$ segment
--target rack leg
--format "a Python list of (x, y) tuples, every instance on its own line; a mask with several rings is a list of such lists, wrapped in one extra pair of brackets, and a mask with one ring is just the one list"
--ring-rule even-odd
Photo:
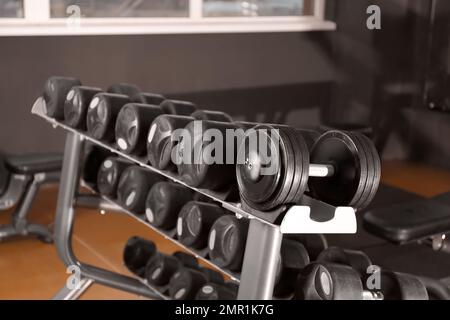
[(78, 187), (79, 186), (81, 159), (84, 143), (83, 136), (70, 132), (67, 134), (64, 155), (63, 165), (59, 190), (56, 215), (55, 220), (55, 244), (59, 255), (63, 262), (68, 266), (74, 265), (79, 267), (83, 278), (89, 279), (101, 284), (136, 294), (153, 298), (157, 297), (155, 293), (136, 279), (80, 262), (74, 254), (72, 247), (72, 231), (74, 219), (74, 209)]
[(238, 295), (238, 300), (267, 300), (272, 299), (278, 261), (280, 252), (282, 237), (279, 227), (263, 223), (255, 219), (251, 219), (250, 222), (241, 277), (241, 280)]

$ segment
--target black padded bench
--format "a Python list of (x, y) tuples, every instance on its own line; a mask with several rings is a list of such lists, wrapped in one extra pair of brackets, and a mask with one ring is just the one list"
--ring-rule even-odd
[(52, 242), (53, 239), (52, 234), (46, 227), (36, 224), (32, 224), (27, 221), (27, 214), (41, 185), (51, 183), (55, 183), (59, 182), (61, 168), (62, 166), (62, 155), (58, 154), (29, 154), (31, 155), (9, 156), (0, 155), (0, 210), (6, 210), (16, 206), (15, 210), (12, 215), (12, 221), (10, 225), (0, 225), (0, 241), (18, 235), (31, 235), (36, 236), (44, 242)]

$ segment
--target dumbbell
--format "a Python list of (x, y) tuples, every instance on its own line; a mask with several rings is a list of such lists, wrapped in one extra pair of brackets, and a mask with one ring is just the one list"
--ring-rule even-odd
[(129, 238), (126, 244), (123, 253), (123, 260), (127, 268), (132, 272), (140, 277), (144, 277), (145, 275), (147, 262), (157, 254), (157, 248), (153, 242), (136, 236)]
[(193, 117), (188, 116), (172, 115), (164, 114), (156, 118), (150, 126), (147, 142), (147, 156), (150, 163), (155, 167), (161, 170), (176, 170), (176, 166), (172, 160), (172, 152), (177, 144), (177, 139), (174, 134), (175, 130), (179, 129), (183, 129), (186, 125), (195, 120)]
[(85, 150), (83, 158), (83, 181), (90, 185), (94, 190), (98, 191), (97, 181), (98, 173), (102, 164), (106, 158), (110, 157), (113, 154), (107, 150), (98, 146), (92, 144), (88, 144)]
[(97, 187), (99, 191), (102, 195), (108, 196), (114, 198), (117, 196), (117, 191), (119, 180), (123, 172), (127, 167), (132, 164), (128, 161), (123, 159), (116, 156), (110, 156), (104, 160), (98, 171), (97, 182)]
[(238, 292), (239, 287), (236, 283), (232, 282), (227, 282), (223, 284), (220, 284), (209, 282), (202, 287), (197, 293), (194, 300), (236, 300)]
[(218, 266), (222, 268), (227, 268), (233, 271), (237, 271), (241, 270), (247, 237), (248, 225), (248, 219), (238, 219), (234, 216), (230, 215), (225, 215), (216, 220), (211, 228), (208, 239), (208, 250), (210, 259)]
[(183, 267), (187, 267), (193, 269), (199, 269), (198, 261), (191, 255), (181, 252), (176, 252), (171, 256), (160, 253), (155, 255), (147, 261), (145, 272), (145, 276), (148, 282), (153, 285), (159, 286), (163, 286), (167, 285), (174, 274)]
[(202, 110), (197, 110), (191, 114), (191, 117), (195, 118), (197, 120), (206, 120), (224, 122), (233, 122), (233, 119), (229, 115), (225, 113), (220, 111)]
[(418, 278), (411, 275), (382, 270), (380, 272), (380, 288), (375, 291), (364, 290), (359, 272), (349, 266), (323, 262), (317, 262), (309, 265), (301, 272), (297, 280), (295, 299), (304, 300), (428, 300), (428, 295), (425, 287)]
[(145, 203), (147, 195), (151, 187), (156, 183), (163, 180), (163, 179), (160, 175), (139, 166), (132, 165), (126, 168), (123, 172), (120, 178), (117, 189), (117, 198), (123, 207), (136, 214), (142, 214), (145, 210)]
[(209, 232), (215, 221), (225, 214), (224, 209), (216, 204), (191, 201), (183, 206), (179, 214), (177, 222), (177, 234), (179, 241), (185, 245), (198, 249), (204, 249), (207, 245)]
[[(196, 120), (188, 124), (185, 128), (186, 134), (177, 145), (177, 151), (179, 159), (179, 163), (177, 164), (178, 172), (182, 180), (191, 186), (213, 190), (222, 190), (236, 183), (236, 177), (235, 173), (236, 167), (236, 157), (237, 153), (236, 142), (232, 143), (226, 143), (225, 139), (227, 130), (231, 130), (235, 131), (241, 128), (237, 124), (211, 121)], [(211, 129), (222, 135), (224, 141), (210, 142), (207, 141), (209, 137), (203, 136), (207, 131), (212, 133)], [(222, 159), (214, 159), (220, 152)], [(213, 143), (217, 143), (217, 147), (221, 150), (215, 150)]]
[(55, 119), (60, 120), (64, 120), (64, 105), (67, 95), (71, 89), (75, 86), (81, 86), (81, 82), (77, 79), (68, 77), (61, 77), (53, 76), (48, 79), (45, 84), (44, 89), (43, 96), (45, 103), (45, 111), (46, 115)]
[(373, 265), (368, 255), (361, 251), (354, 250), (344, 249), (337, 247), (329, 247), (318, 255), (316, 261), (321, 262), (328, 262), (338, 264), (346, 265), (351, 267), (358, 272), (363, 280), (365, 281), (369, 275), (368, 268)]
[(169, 285), (169, 295), (174, 299), (179, 300), (194, 299), (199, 291), (203, 286), (209, 282), (223, 284), (224, 282), (223, 278), (221, 274), (213, 270), (205, 268), (196, 269), (186, 268), (182, 268), (176, 272), (170, 280)]
[(176, 225), (179, 212), (183, 206), (194, 198), (193, 192), (189, 189), (179, 184), (162, 181), (153, 185), (150, 190), (146, 199), (146, 211), (145, 209), (147, 220), (153, 225), (166, 230), (174, 228)]
[(64, 105), (64, 122), (69, 126), (76, 129), (86, 130), (86, 119), (88, 107), (91, 101), (95, 95), (103, 91), (99, 88), (83, 86), (76, 86), (71, 88), (66, 97)]
[(192, 114), (197, 109), (195, 105), (193, 103), (185, 101), (173, 100), (167, 99), (162, 102), (159, 105), (165, 114), (180, 115), (188, 116)]
[[(378, 187), (380, 176), (380, 159), (371, 141), (361, 134), (335, 131), (325, 133), (316, 141), (311, 151), (311, 164), (308, 148), (302, 133), (290, 127), (267, 125), (260, 125), (246, 132), (244, 140), (240, 147), (238, 158), (239, 162), (236, 169), (237, 179), (242, 200), (253, 208), (264, 211), (271, 210), (285, 204), (298, 204), (308, 185), (312, 195), (321, 200), (335, 206), (352, 206), (356, 208), (363, 208), (372, 200)], [(263, 152), (271, 157), (266, 159), (261, 152), (258, 141), (267, 141), (267, 149)]]
[(111, 143), (115, 141), (115, 125), (117, 117), (122, 107), (130, 101), (128, 97), (124, 95), (109, 93), (100, 93), (95, 95), (89, 105), (87, 113), (86, 127), (89, 134), (96, 139)]
[(295, 283), (299, 273), (311, 262), (307, 251), (301, 243), (287, 239), (283, 239), (281, 247), (277, 275), (273, 293), (275, 297), (284, 297), (293, 293), (295, 289)]
[(156, 117), (162, 114), (162, 109), (158, 106), (135, 103), (128, 103), (122, 107), (117, 117), (115, 127), (115, 137), (117, 145), (122, 152), (129, 154), (133, 154), (139, 156), (143, 155), (146, 151), (146, 139), (151, 124)]
[(146, 104), (153, 105), (158, 105), (165, 100), (165, 97), (159, 94), (151, 93), (141, 92), (131, 98), (133, 102)]
[(317, 258), (324, 250), (328, 248), (328, 244), (327, 240), (325, 236), (321, 234), (285, 234), (282, 238), (295, 241), (301, 243), (306, 249), (308, 253), (310, 260), (313, 261), (317, 260)]
[(116, 83), (108, 87), (107, 92), (108, 93), (118, 94), (127, 96), (129, 99), (133, 99), (135, 97), (139, 96), (140, 92), (141, 93), (140, 89), (136, 86), (132, 84), (124, 83)]

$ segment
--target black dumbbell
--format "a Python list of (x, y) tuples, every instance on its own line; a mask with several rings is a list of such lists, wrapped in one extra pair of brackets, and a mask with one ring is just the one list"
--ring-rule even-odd
[(204, 268), (196, 269), (186, 268), (182, 268), (174, 274), (170, 280), (169, 287), (169, 293), (172, 298), (178, 300), (194, 299), (196, 295), (199, 291), (206, 283), (211, 282), (221, 284), (225, 283), (222, 275), (216, 271), (210, 269)]
[(118, 94), (124, 95), (132, 99), (137, 96), (141, 93), (140, 89), (136, 86), (132, 84), (124, 83), (117, 83), (112, 85), (107, 89), (108, 94), (109, 93)]
[(277, 275), (277, 279), (275, 284), (273, 293), (275, 297), (284, 297), (293, 293), (295, 289), (295, 283), (299, 273), (311, 262), (307, 251), (301, 243), (287, 239), (283, 239)]
[(188, 116), (195, 112), (197, 108), (196, 107), (193, 103), (185, 101), (173, 100), (167, 99), (162, 102), (161, 101), (160, 107), (162, 108), (163, 112), (167, 114)]
[(285, 234), (283, 238), (299, 242), (305, 247), (307, 251), (311, 261), (315, 261), (321, 252), (328, 248), (328, 242), (325, 236), (321, 234)]
[(319, 262), (327, 262), (346, 265), (351, 267), (355, 270), (360, 274), (361, 278), (366, 279), (369, 274), (368, 269), (372, 264), (371, 260), (368, 255), (361, 251), (354, 250), (344, 249), (337, 247), (330, 247), (320, 253), (316, 260)]
[(197, 293), (195, 299), (198, 300), (236, 300), (237, 298), (238, 290), (239, 286), (235, 283), (231, 282), (227, 282), (223, 284), (220, 284), (209, 282), (203, 286)]
[(150, 190), (146, 199), (146, 216), (148, 221), (155, 226), (166, 230), (174, 228), (176, 226), (178, 215), (181, 209), (185, 204), (193, 199), (194, 195), (191, 190), (179, 184), (164, 181), (154, 184)]
[(183, 267), (187, 267), (193, 269), (199, 269), (198, 261), (192, 256), (182, 252), (177, 252), (170, 256), (160, 253), (156, 254), (150, 259), (148, 261), (146, 265), (145, 277), (150, 284), (158, 286), (163, 286), (167, 285), (174, 274)]
[(165, 100), (165, 97), (159, 94), (152, 93), (140, 92), (140, 93), (136, 95), (131, 98), (133, 102), (146, 104), (153, 105), (158, 105)]
[[(233, 130), (235, 133), (240, 127), (232, 123), (197, 120), (190, 123), (186, 126), (186, 133), (177, 146), (177, 153), (179, 157), (179, 163), (177, 164), (178, 172), (182, 179), (191, 186), (213, 190), (222, 190), (236, 183), (236, 159), (237, 149), (236, 142), (225, 141), (227, 136), (226, 130)], [(208, 141), (211, 137), (204, 136), (207, 132), (211, 133), (210, 129), (217, 133), (220, 133), (223, 138), (222, 144), (220, 141)], [(217, 147), (221, 150), (216, 150), (212, 143), (217, 143)], [(222, 159), (213, 157), (221, 155)]]
[(124, 95), (108, 93), (99, 93), (94, 96), (89, 106), (87, 113), (86, 127), (88, 132), (93, 138), (107, 142), (115, 142), (115, 125), (117, 116), (124, 105), (130, 102), (129, 98)]
[(157, 248), (153, 242), (136, 236), (129, 238), (126, 244), (123, 253), (123, 260), (127, 268), (132, 272), (140, 277), (144, 277), (146, 269), (147, 262), (157, 254)]
[(115, 137), (117, 145), (122, 152), (129, 154), (133, 154), (139, 156), (143, 155), (146, 151), (146, 139), (151, 124), (156, 117), (162, 114), (162, 109), (158, 106), (135, 103), (128, 103), (122, 107), (117, 117), (115, 127)]
[(64, 119), (64, 105), (67, 95), (73, 86), (81, 86), (81, 82), (77, 79), (68, 77), (59, 77), (55, 76), (49, 78), (46, 82), (44, 88), (43, 96), (45, 103), (46, 109), (45, 111), (46, 115), (55, 119), (60, 120)]
[(96, 94), (101, 93), (101, 89), (99, 88), (83, 86), (74, 86), (68, 93), (64, 105), (64, 122), (69, 126), (77, 129), (86, 130), (86, 119), (88, 107), (92, 99)]
[(132, 164), (128, 161), (123, 159), (116, 156), (112, 156), (105, 159), (98, 171), (97, 182), (97, 187), (100, 193), (109, 197), (116, 198), (117, 194), (117, 189), (120, 178), (123, 172), (127, 167)]
[(102, 164), (106, 158), (110, 157), (113, 154), (107, 150), (98, 146), (92, 144), (88, 144), (85, 150), (83, 158), (83, 174), (82, 176), (84, 181), (91, 186), (94, 190), (98, 191), (97, 181), (98, 173)]
[[(237, 172), (237, 177), (241, 198), (250, 206), (256, 209), (264, 211), (271, 210), (283, 204), (297, 204), (309, 185), (312, 196), (335, 206), (352, 206), (356, 208), (363, 208), (372, 200), (379, 183), (380, 173), (380, 159), (371, 141), (361, 135), (336, 131), (323, 134), (316, 142), (311, 151), (311, 164), (309, 158), (308, 147), (301, 131), (285, 126), (261, 125), (247, 132), (239, 150)], [(267, 150), (262, 154), (261, 147), (259, 142), (263, 141), (267, 143)]]
[(176, 129), (182, 129), (195, 119), (189, 116), (170, 115), (164, 114), (156, 118), (151, 125), (150, 128), (147, 141), (147, 156), (150, 163), (155, 167), (162, 170), (176, 170), (176, 166), (172, 160), (172, 153), (178, 141), (177, 137), (175, 135)]
[(197, 110), (190, 115), (197, 120), (206, 120), (224, 122), (233, 122), (233, 119), (229, 115), (225, 113), (220, 111), (202, 110)]
[(191, 201), (184, 205), (179, 213), (177, 224), (177, 235), (180, 242), (187, 246), (193, 247), (197, 249), (204, 249), (207, 245), (209, 232), (214, 222), (219, 218), (225, 214), (224, 209), (217, 205), (212, 203), (207, 203)]
[(117, 198), (123, 207), (136, 214), (142, 214), (145, 210), (145, 203), (147, 195), (151, 187), (156, 183), (163, 180), (162, 176), (139, 166), (132, 165), (126, 168), (121, 175), (117, 189)]
[(209, 234), (208, 243), (209, 257), (215, 264), (222, 268), (227, 268), (233, 271), (241, 270), (247, 237), (248, 225), (248, 219), (238, 219), (234, 216), (229, 215), (225, 215), (216, 220), (211, 229)]

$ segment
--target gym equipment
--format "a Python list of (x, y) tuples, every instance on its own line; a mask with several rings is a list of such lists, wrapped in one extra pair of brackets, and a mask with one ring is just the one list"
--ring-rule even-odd
[(216, 220), (211, 228), (208, 239), (209, 258), (217, 265), (222, 268), (227, 268), (233, 271), (239, 271), (242, 266), (248, 228), (248, 219), (238, 219), (234, 216), (229, 215), (225, 215)]
[(137, 97), (141, 93), (140, 89), (136, 86), (132, 84), (124, 83), (117, 83), (112, 85), (107, 89), (107, 93), (117, 94), (124, 95), (130, 98), (131, 99), (133, 99), (133, 97)]
[(363, 225), (366, 230), (375, 235), (394, 243), (403, 244), (422, 240), (436, 235), (445, 234), (450, 232), (450, 206), (432, 199), (424, 199), (426, 200), (413, 201), (374, 209), (367, 212), (364, 216)]
[(366, 279), (368, 275), (368, 268), (373, 265), (368, 255), (361, 251), (344, 249), (337, 247), (330, 247), (325, 250), (321, 252), (317, 258), (317, 262), (328, 262), (350, 266), (360, 274), (361, 278)]
[(116, 198), (117, 194), (117, 189), (120, 178), (123, 172), (127, 167), (131, 165), (130, 162), (119, 157), (112, 156), (105, 159), (98, 171), (97, 184), (97, 188), (101, 194), (109, 197)]
[(359, 272), (349, 266), (324, 262), (326, 263), (313, 263), (307, 266), (300, 274), (297, 280), (295, 298), (302, 300), (428, 300), (428, 296), (426, 288), (418, 278), (411, 275), (383, 270), (380, 271), (380, 288), (374, 291), (364, 290)]
[(0, 210), (6, 210), (15, 207), (11, 219), (11, 224), (5, 225), (0, 225), (0, 241), (1, 241), (17, 236), (35, 236), (40, 240), (46, 243), (50, 243), (54, 240), (52, 233), (47, 227), (37, 224), (30, 223), (27, 219), (28, 213), (41, 186), (53, 183), (58, 183), (59, 181), (62, 164), (62, 155), (58, 154), (33, 154), (17, 156), (6, 156), (0, 154)]
[(165, 99), (160, 105), (160, 106), (164, 113), (168, 114), (177, 115), (181, 115), (188, 116), (195, 112), (197, 108), (196, 107), (193, 103), (185, 101), (173, 100)]
[(165, 114), (157, 117), (150, 126), (147, 142), (147, 156), (150, 163), (155, 167), (161, 170), (175, 170), (176, 166), (172, 161), (172, 153), (178, 141), (174, 135), (174, 130), (186, 127), (186, 125), (195, 120), (194, 118), (189, 116), (169, 115)]
[(95, 145), (91, 144), (86, 147), (84, 154), (83, 165), (83, 181), (91, 186), (95, 191), (99, 191), (97, 186), (98, 178), (98, 173), (103, 163), (108, 157), (112, 156), (111, 152)]
[(295, 129), (296, 131), (302, 135), (307, 146), (309, 151), (311, 151), (315, 143), (319, 138), (321, 134), (317, 131), (309, 129)]
[(67, 95), (71, 88), (75, 86), (79, 86), (82, 84), (78, 79), (66, 77), (58, 77), (50, 77), (46, 82), (44, 88), (43, 96), (45, 103), (46, 108), (45, 112), (48, 116), (58, 120), (64, 120), (64, 104)]
[(191, 114), (191, 117), (195, 118), (197, 120), (206, 120), (222, 122), (233, 122), (233, 119), (226, 113), (219, 111), (201, 110), (197, 110)]
[[(182, 180), (191, 186), (213, 190), (222, 190), (235, 184), (236, 180), (236, 155), (237, 153), (236, 142), (231, 144), (223, 138), (223, 143), (216, 145), (223, 150), (209, 150), (214, 142), (207, 141), (210, 137), (204, 137), (205, 132), (210, 129), (216, 129), (221, 133), (222, 137), (226, 137), (226, 130), (236, 130), (241, 128), (237, 125), (232, 123), (219, 122), (202, 120), (196, 120), (188, 124), (185, 128), (190, 139), (190, 143), (186, 143), (182, 138), (177, 146), (178, 154), (181, 161), (177, 164), (178, 172)], [(222, 155), (222, 159), (216, 159), (217, 161), (211, 158), (219, 153)], [(233, 161), (229, 162), (231, 154), (233, 157)], [(205, 151), (210, 151), (209, 154)]]
[(78, 129), (85, 131), (86, 129), (86, 119), (88, 107), (93, 97), (97, 94), (103, 91), (99, 88), (83, 86), (74, 86), (68, 93), (64, 105), (64, 122), (69, 126), (73, 128)]
[(194, 195), (191, 190), (181, 185), (170, 182), (161, 181), (155, 184), (150, 190), (146, 199), (146, 210), (145, 210), (147, 219), (151, 224), (162, 229), (167, 230), (174, 228), (176, 226), (178, 215), (181, 209), (185, 204), (193, 199)]
[(118, 115), (117, 116), (115, 128), (115, 137), (117, 145), (122, 152), (129, 154), (133, 154), (139, 156), (143, 155), (146, 151), (146, 143), (145, 143), (150, 125), (156, 117), (162, 114), (161, 108), (157, 106), (135, 103), (128, 103), (122, 107)]
[(87, 123), (86, 125), (88, 133), (95, 139), (111, 143), (115, 141), (115, 125), (117, 116), (124, 105), (130, 102), (129, 98), (124, 95), (108, 93), (99, 93), (93, 97), (87, 112)]
[(141, 103), (151, 105), (158, 105), (165, 100), (165, 97), (159, 94), (141, 92), (140, 93), (132, 97), (132, 101), (137, 103)]
[[(379, 184), (381, 173), (381, 166), (379, 157), (371, 141), (361, 134), (334, 131), (325, 133), (318, 139), (312, 148), (310, 165), (308, 148), (302, 132), (286, 126), (260, 125), (247, 132), (239, 151), (238, 159), (245, 159), (245, 163), (237, 166), (236, 172), (241, 197), (250, 207), (264, 211), (268, 211), (285, 204), (294, 204), (299, 202), (308, 185), (312, 195), (321, 200), (334, 206), (352, 206), (356, 208), (362, 208), (368, 205), (374, 197)], [(266, 157), (270, 155), (270, 167), (274, 174), (264, 174), (263, 171), (267, 166), (261, 150), (255, 149), (262, 141), (267, 143)], [(249, 141), (258, 142), (256, 146), (250, 146)]]
[(179, 241), (185, 245), (198, 249), (204, 249), (207, 245), (209, 232), (214, 222), (226, 213), (223, 208), (215, 204), (190, 201), (183, 206), (179, 214), (177, 222), (177, 234)]
[(163, 286), (167, 285), (174, 274), (182, 268), (185, 267), (192, 269), (198, 269), (198, 262), (194, 257), (181, 252), (177, 252), (170, 256), (159, 253), (149, 259), (146, 265), (146, 272), (145, 272), (148, 283), (158, 286)]
[(136, 165), (133, 165), (126, 168), (121, 175), (117, 189), (117, 198), (121, 205), (129, 211), (138, 215), (144, 213), (145, 209), (145, 203), (147, 195), (151, 187), (156, 183), (163, 180), (162, 176)]
[(304, 246), (300, 243), (292, 240), (284, 239), (282, 243), (278, 271), (278, 276), (275, 285), (273, 293), (275, 297), (284, 297), (293, 293), (295, 288), (295, 283), (299, 272), (303, 269), (311, 262), (307, 251)]
[(325, 236), (321, 234), (285, 234), (284, 239), (292, 240), (301, 243), (305, 247), (308, 253), (309, 257), (311, 261), (315, 261), (321, 252), (328, 248), (328, 242)]
[(129, 238), (126, 244), (123, 253), (123, 260), (126, 267), (133, 273), (142, 278), (145, 276), (147, 262), (154, 257), (157, 253), (157, 249), (154, 242), (136, 236)]
[(203, 286), (197, 293), (194, 300), (236, 300), (239, 286), (235, 283), (231, 282), (227, 282), (223, 284), (220, 284), (209, 282)]

